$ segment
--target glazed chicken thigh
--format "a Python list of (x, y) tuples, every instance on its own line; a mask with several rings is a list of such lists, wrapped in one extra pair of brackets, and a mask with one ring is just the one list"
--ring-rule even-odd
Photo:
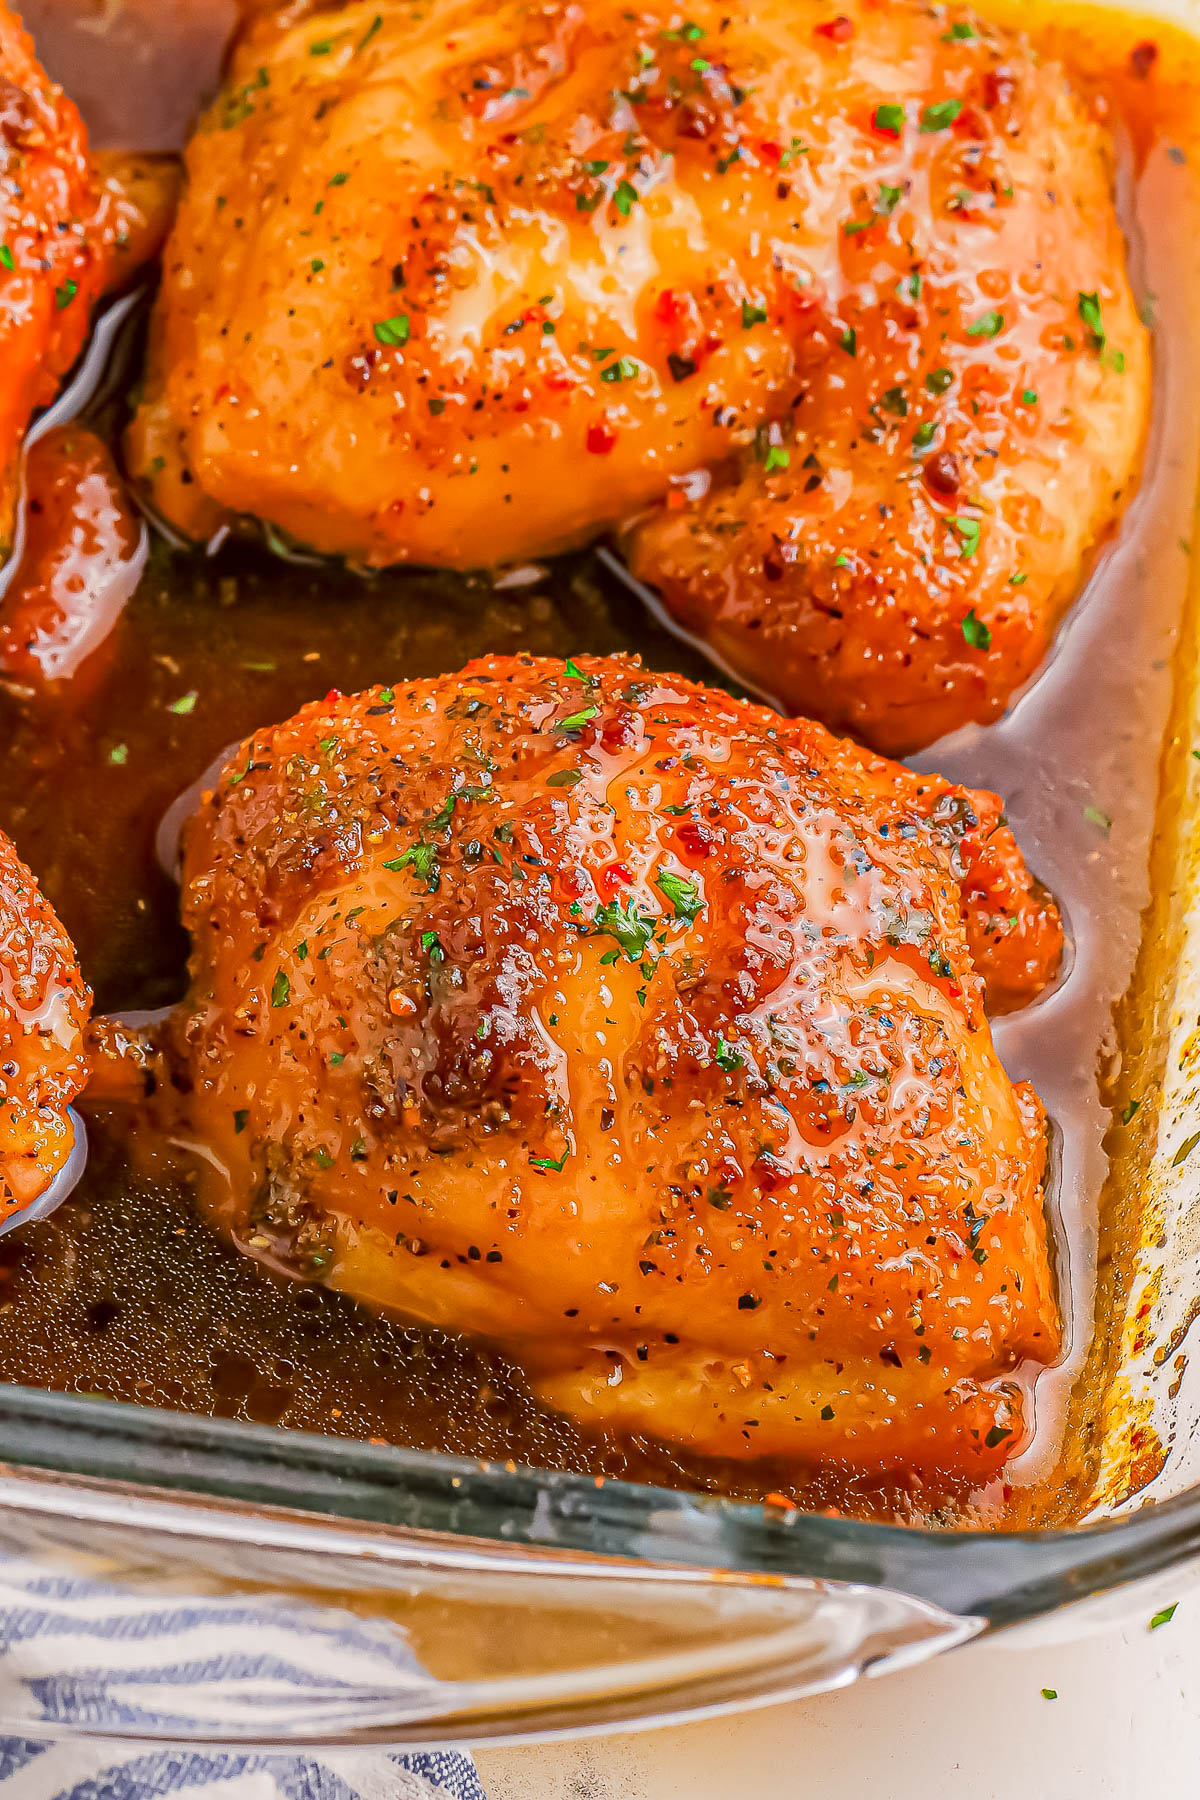
[(999, 709), (1036, 667), (1093, 547), (1114, 522), (1138, 464), (1148, 401), (1148, 349), (1126, 275), (1106, 129), (1059, 65), (956, 7), (759, 0), (744, 9), (588, 0), (441, 0), (417, 12), (395, 0), (258, 10), (232, 62), (227, 88), (189, 146), (188, 185), (166, 259), (147, 393), (132, 435), (132, 458), (162, 514), (196, 538), (249, 513), (307, 545), (369, 564), (498, 565), (543, 555), (623, 522), (632, 566), (745, 676), (782, 700), (895, 754)]
[(108, 276), (114, 238), (119, 235), (121, 199), (96, 176), (89, 162), (84, 128), (74, 105), (48, 80), (15, 13), (0, 0), (0, 555), (9, 547), (16, 498), (20, 447), (31, 412), (52, 400), (60, 379), (81, 350), (89, 328), (89, 313)]
[(916, 775), (799, 722), (624, 660), (488, 658), (462, 673), (318, 702), (232, 753), (184, 835), (184, 919), (192, 935), (191, 995), (169, 1020), (162, 1043), (177, 1139), (193, 1146), (200, 1204), (243, 1248), (292, 1276), (324, 1282), (423, 1323), (496, 1341), (521, 1361), (538, 1395), (594, 1430), (637, 1431), (705, 1453), (989, 1474), (1019, 1445), (1029, 1422), (1017, 1371), (1055, 1358), (1060, 1331), (1043, 1204), (1045, 1121), (1036, 1095), (1004, 1074), (984, 1014), (988, 983), (1010, 1004), (1033, 995), (1056, 969), (1062, 938), (1055, 906), (1030, 878), (994, 798)]
[(86, 1081), (87, 1065), (83, 1033), (90, 1013), (91, 993), (80, 975), (72, 943), (9, 839), (0, 832), (0, 1222), (29, 1205), (43, 1193), (66, 1164), (74, 1144), (74, 1128), (66, 1110)]

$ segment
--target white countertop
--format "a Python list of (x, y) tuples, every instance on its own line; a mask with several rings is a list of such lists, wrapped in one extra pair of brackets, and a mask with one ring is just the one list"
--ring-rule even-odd
[[(1013, 1635), (952, 1653), (911, 1671), (857, 1683), (847, 1690), (733, 1717), (663, 1730), (542, 1746), (477, 1752), (477, 1760), (490, 1800), (812, 1800), (1107, 1800), (1188, 1800), (1200, 1793), (1200, 1586), (1192, 1572), (1128, 1596), (1126, 1622), (1075, 1641), (1053, 1641), (1073, 1628), (1068, 1614), (1040, 1629), (1033, 1640)], [(1175, 1599), (1179, 1608), (1169, 1623), (1149, 1630), (1150, 1616)]]

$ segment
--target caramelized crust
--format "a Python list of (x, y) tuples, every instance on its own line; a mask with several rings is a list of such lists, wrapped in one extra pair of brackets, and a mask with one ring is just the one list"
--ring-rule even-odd
[(830, 220), (826, 257), (811, 288), (812, 330), (787, 391), (772, 400), (755, 435), (697, 498), (658, 509), (626, 536), (634, 572), (659, 587), (672, 611), (751, 681), (786, 704), (896, 756), (999, 713), (1038, 667), (1095, 549), (1118, 519), (1137, 472), (1150, 404), (1149, 339), (1135, 309), (1112, 193), (1111, 148), (1106, 130), (1056, 64), (1040, 62), (1026, 43), (939, 8), (916, 15), (895, 8), (847, 13), (855, 34), (816, 53), (824, 110), (810, 109), (800, 174), (807, 219)]
[[(1016, 1370), (1054, 1358), (1060, 1333), (1043, 1213), (1044, 1116), (1031, 1089), (1010, 1084), (991, 1045), (983, 983), (997, 969), (1027, 997), (1054, 972), (1061, 940), (1054, 907), (1032, 886), (993, 796), (970, 794), (718, 693), (620, 659), (557, 663), (494, 657), (447, 677), (317, 703), (235, 751), (185, 834), (183, 915), (193, 937), (192, 994), (166, 1027), (179, 1137), (203, 1148), (196, 1174), (204, 1207), (252, 1254), (430, 1324), (499, 1341), (520, 1358), (540, 1394), (596, 1429), (639, 1430), (710, 1453), (989, 1473), (1020, 1443), (1026, 1422)], [(1026, 922), (1016, 963), (995, 942), (999, 913)]]
[(55, 914), (7, 837), (0, 833), (0, 1220), (32, 1204), (60, 1171), (73, 1148), (74, 1132), (65, 1110), (87, 1080), (83, 1035), (92, 997), (78, 969), (74, 949)]
[(132, 436), (132, 460), (167, 518), (199, 538), (235, 514), (256, 514), (305, 544), (364, 562), (474, 567), (538, 557), (626, 520), (629, 557), (681, 618), (770, 694), (894, 754), (997, 711), (1037, 666), (1089, 553), (1114, 521), (1137, 466), (1150, 389), (1147, 338), (1134, 309), (1113, 202), (1109, 137), (1059, 65), (964, 13), (891, 0), (833, 11), (819, 0), (758, 0), (748, 9), (567, 0), (441, 0), (416, 12), (395, 0), (260, 11), (232, 62), (227, 88), (190, 145), (188, 187), (168, 250), (147, 395)]
[(9, 545), (17, 486), (19, 448), (31, 413), (52, 400), (61, 378), (77, 357), (88, 334), (90, 310), (105, 282), (122, 209), (117, 195), (99, 182), (89, 165), (85, 132), (75, 106), (47, 78), (15, 13), (0, 0), (0, 371), (0, 552)]

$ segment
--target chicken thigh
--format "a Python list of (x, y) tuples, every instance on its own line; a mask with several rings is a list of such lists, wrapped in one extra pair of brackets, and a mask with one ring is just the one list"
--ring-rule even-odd
[(484, 659), (462, 673), (318, 702), (233, 753), (184, 834), (184, 919), (192, 935), (191, 994), (164, 1029), (175, 1137), (194, 1146), (200, 1203), (244, 1249), (294, 1277), (320, 1281), (429, 1325), (497, 1341), (520, 1360), (540, 1397), (595, 1430), (638, 1431), (709, 1454), (988, 1474), (1019, 1446), (1029, 1423), (1021, 1377), (1056, 1356), (1060, 1329), (1044, 1211), (1045, 1118), (1034, 1092), (1004, 1074), (985, 1017), (985, 985), (995, 976), (1008, 1002), (1029, 998), (1053, 974), (1062, 944), (1057, 910), (1027, 873), (995, 798), (915, 775), (800, 722), (623, 659), (555, 661)]
[(83, 1035), (92, 997), (78, 969), (74, 947), (9, 839), (0, 832), (0, 1222), (29, 1205), (43, 1193), (67, 1162), (74, 1144), (74, 1126), (66, 1110), (86, 1081), (87, 1065)]
[(161, 513), (195, 538), (251, 513), (307, 545), (373, 565), (406, 561), (460, 568), (516, 562), (580, 542), (624, 520), (634, 569), (747, 677), (788, 703), (894, 753), (997, 710), (1036, 667), (1091, 548), (1113, 524), (1138, 464), (1148, 399), (1148, 348), (1126, 277), (1106, 131), (1059, 64), (955, 7), (764, 0), (740, 9), (565, 0), (438, 0), (427, 8), (370, 0), (365, 4), (260, 9), (234, 57), (225, 91), (189, 146), (187, 191), (167, 254), (147, 390), (132, 436), (132, 459)]
[(79, 354), (88, 333), (91, 308), (109, 276), (114, 243), (121, 231), (122, 198), (91, 169), (83, 125), (73, 104), (48, 79), (16, 14), (0, 0), (0, 371), (0, 555), (10, 546), (17, 491), (20, 447), (31, 412), (52, 400), (60, 379)]

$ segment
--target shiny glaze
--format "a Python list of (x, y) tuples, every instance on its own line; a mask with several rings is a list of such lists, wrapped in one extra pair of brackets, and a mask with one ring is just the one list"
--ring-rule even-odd
[[(76, 426), (55, 427), (38, 437), (25, 458), (24, 534), (19, 558), (8, 576), (0, 619), (0, 669), (15, 680), (32, 685), (70, 681), (102, 645), (141, 578), (148, 552), (147, 529), (130, 505), (110, 448), (96, 434)], [(71, 686), (69, 700), (77, 704), (85, 684), (80, 680)], [(88, 680), (96, 679), (100, 665), (92, 661)]]
[[(1142, 495), (1051, 664), (1004, 722), (937, 746), (927, 760), (970, 786), (1000, 789), (1029, 862), (1066, 899), (1074, 946), (1071, 969), (1037, 1005), (996, 1022), (995, 1037), (1012, 1077), (1030, 1077), (1048, 1102), (1057, 1144), (1047, 1198), (1066, 1330), (1062, 1363), (1038, 1380), (1036, 1430), (1030, 1447), (985, 1489), (906, 1476), (879, 1485), (844, 1468), (690, 1458), (638, 1434), (589, 1435), (532, 1396), (518, 1369), (498, 1351), (360, 1307), (329, 1289), (276, 1280), (264, 1265), (225, 1247), (196, 1212), (180, 1157), (148, 1129), (130, 1146), (125, 1109), (90, 1109), (91, 1162), (81, 1190), (51, 1219), (0, 1245), (0, 1358), (8, 1379), (475, 1456), (760, 1497), (772, 1490), (806, 1505), (937, 1523), (1070, 1521), (1086, 1488), (1090, 1383), (1079, 1375), (1090, 1346), (1101, 1369), (1111, 1312), (1092, 1318), (1097, 1214), (1120, 1236), (1123, 1195), (1102, 1195), (1110, 1146), (1128, 1131), (1108, 1106), (1115, 1045), (1109, 1013), (1131, 971), (1146, 897), (1146, 860), (1192, 515), (1197, 371), (1191, 335), (1199, 293), (1195, 47), (1158, 26), (1113, 12), (1011, 9), (1018, 24), (1111, 100), (1117, 141), (1126, 140), (1122, 217), (1135, 245), (1139, 290), (1156, 314), (1157, 424)], [(176, 895), (152, 848), (161, 814), (232, 741), (328, 690), (458, 669), (469, 654), (523, 647), (555, 656), (636, 648), (657, 668), (704, 672), (694, 653), (667, 638), (620, 587), (582, 557), (560, 561), (529, 585), (508, 590), (400, 573), (363, 582), (334, 568), (291, 567), (226, 546), (211, 559), (155, 552), (144, 579), (73, 708), (79, 676), (49, 692), (0, 685), (0, 813), (67, 923), (104, 1008), (157, 1006), (180, 994), (184, 950)], [(87, 23), (74, 93), (90, 119), (129, 107), (124, 142), (154, 120), (138, 86), (152, 73), (152, 99), (204, 80), (190, 27), (203, 0), (153, 0), (155, 37), (136, 27), (144, 55), (118, 93), (106, 52), (151, 0), (128, 0)], [(47, 29), (38, 44), (55, 74), (64, 74), (76, 0), (30, 0)], [(96, 422), (111, 440), (118, 424), (107, 403)], [(188, 24), (174, 64), (172, 32)]]
[(7, 0), (0, 3), (0, 554), (11, 552), (21, 474), (20, 449), (31, 414), (53, 402), (61, 381), (89, 339), (92, 309), (105, 291), (129, 281), (162, 247), (177, 189), (177, 172), (171, 160), (134, 154), (130, 145), (118, 152), (90, 156), (87, 134), (77, 108), (39, 63), (32, 40)]
[[(750, 12), (511, 0), (482, 9), (448, 0), (423, 8), (369, 4), (265, 13), (234, 55), (224, 90), (188, 149), (189, 184), (168, 252), (151, 381), (131, 439), (133, 465), (171, 522), (202, 540), (233, 515), (257, 514), (301, 543), (377, 565), (404, 560), (465, 569), (537, 557), (665, 500), (668, 510), (631, 540), (635, 568), (747, 678), (788, 704), (897, 753), (999, 710), (1039, 663), (1090, 547), (1111, 525), (1136, 469), (1148, 407), (1148, 340), (1134, 310), (1114, 207), (1107, 131), (1057, 63), (956, 10), (759, 0)], [(1087, 294), (1099, 308), (1097, 329), (1079, 318)]]
[(86, 138), (76, 107), (49, 80), (35, 57), (32, 42), (7, 4), (0, 4), (0, 370), (0, 549), (9, 546), (18, 474), (17, 454), (31, 410), (49, 402), (88, 335), (90, 310), (106, 282), (112, 242), (119, 232), (120, 200), (99, 181), (88, 160)]
[(699, 1453), (986, 1475), (1023, 1436), (1021, 1390), (1000, 1377), (1055, 1356), (1059, 1332), (1041, 1197), (1045, 1120), (1031, 1088), (1012, 1089), (995, 1055), (982, 1004), (996, 917), (1027, 920), (1025, 998), (1054, 973), (1061, 940), (1056, 912), (1031, 884), (993, 796), (968, 794), (857, 751), (822, 731), (676, 679), (649, 678), (633, 661), (489, 659), (451, 677), (319, 702), (235, 750), (184, 835), (183, 917), (193, 937), (192, 996), (167, 1029), (185, 1142), (199, 1144), (197, 1193), (249, 1253), (427, 1323), (500, 1342), (528, 1369), (535, 1391), (594, 1429), (641, 1430)]
[(39, 1196), (70, 1157), (74, 1133), (65, 1109), (86, 1081), (87, 1063), (82, 1036), (92, 997), (79, 971), (73, 947), (54, 912), (7, 837), (0, 833), (0, 1219), (6, 1218)]

